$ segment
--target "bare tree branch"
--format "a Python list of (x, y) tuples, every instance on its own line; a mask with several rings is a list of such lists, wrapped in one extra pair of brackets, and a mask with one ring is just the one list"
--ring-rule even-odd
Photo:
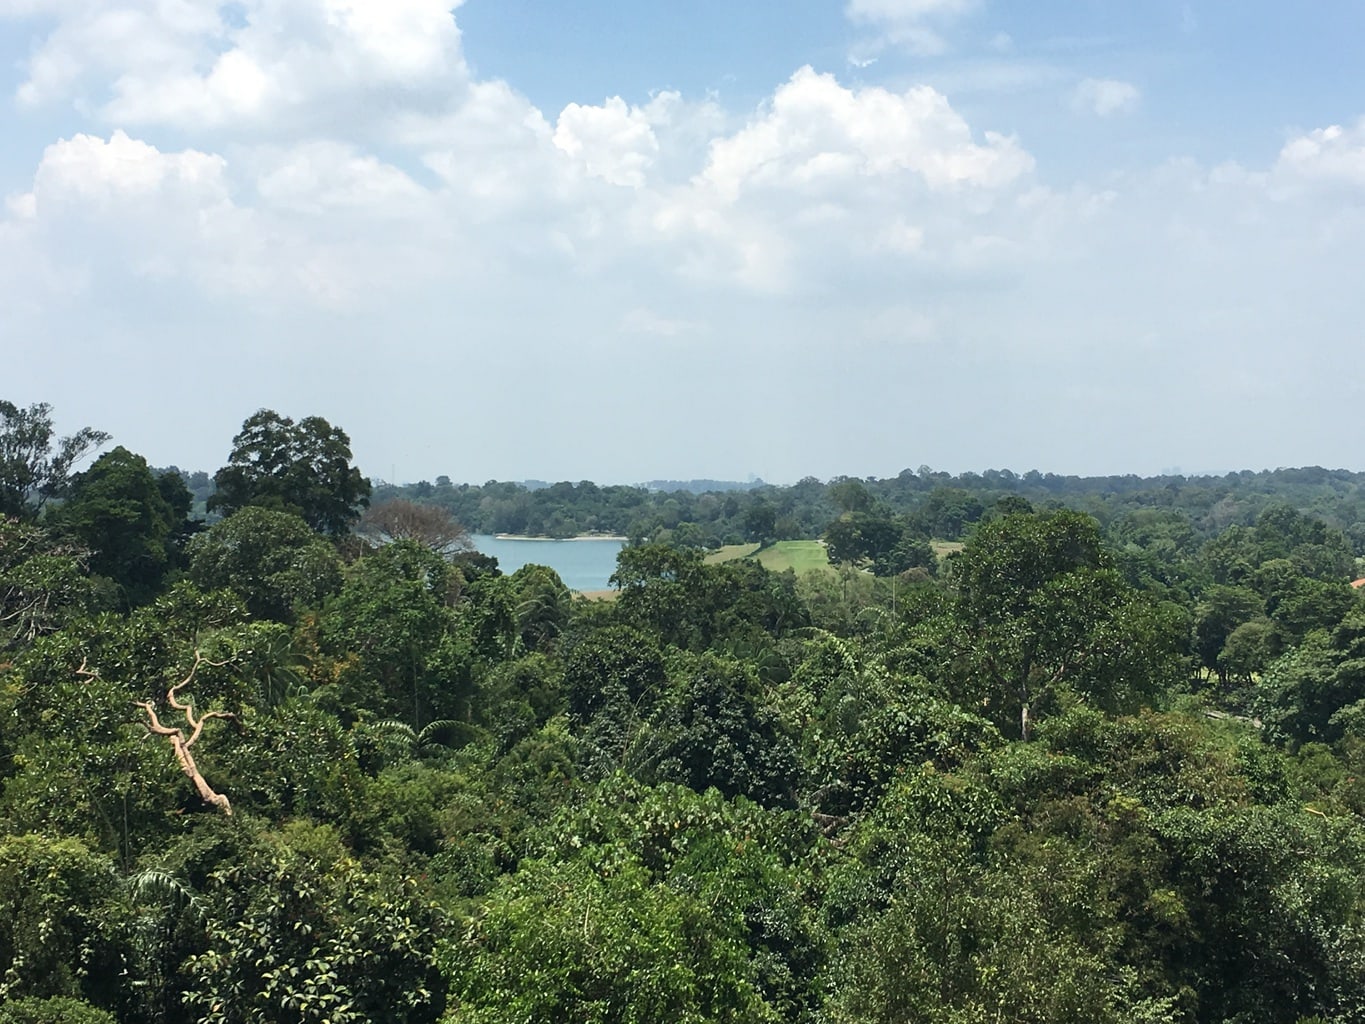
[(361, 531), (368, 539), (381, 543), (403, 539), (413, 540), (444, 556), (448, 557), (473, 548), (467, 531), (444, 509), (437, 506), (421, 504), (403, 499), (393, 499), (372, 507), (366, 512), (361, 521)]
[(228, 662), (214, 662), (203, 657), (200, 651), (196, 650), (194, 663), (186, 677), (168, 689), (166, 699), (171, 708), (183, 714), (190, 733), (187, 738), (183, 729), (162, 724), (151, 701), (134, 702), (135, 706), (146, 712), (148, 719), (145, 725), (149, 733), (167, 738), (184, 773), (194, 784), (202, 799), (228, 815), (232, 813), (230, 802), (226, 795), (216, 792), (207, 782), (198, 768), (190, 749), (201, 736), (205, 723), (212, 719), (235, 719), (236, 715), (221, 711), (212, 711), (197, 715), (192, 702), (180, 699), (179, 691), (192, 682), (201, 665), (220, 667)]

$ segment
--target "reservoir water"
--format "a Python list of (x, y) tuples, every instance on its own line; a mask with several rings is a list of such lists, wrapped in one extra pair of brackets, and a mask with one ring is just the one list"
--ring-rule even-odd
[(551, 567), (571, 590), (582, 591), (604, 590), (610, 588), (609, 577), (615, 571), (617, 554), (624, 547), (625, 541), (599, 538), (572, 540), (531, 539), (510, 539), (472, 533), (471, 539), (478, 552), (497, 557), (500, 571), (509, 575), (527, 563)]

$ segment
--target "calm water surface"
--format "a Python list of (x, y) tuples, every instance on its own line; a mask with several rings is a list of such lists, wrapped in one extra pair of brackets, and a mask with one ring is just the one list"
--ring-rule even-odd
[(542, 539), (518, 540), (499, 539), (491, 535), (473, 534), (471, 539), (478, 551), (498, 558), (500, 571), (508, 575), (527, 564), (544, 565), (554, 569), (569, 589), (581, 591), (604, 590), (610, 587), (608, 580), (615, 568), (617, 555), (624, 545), (624, 541), (595, 539), (570, 541)]

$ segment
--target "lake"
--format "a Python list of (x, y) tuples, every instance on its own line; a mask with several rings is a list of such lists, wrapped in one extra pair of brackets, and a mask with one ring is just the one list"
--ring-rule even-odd
[(562, 540), (542, 539), (506, 539), (488, 535), (472, 534), (471, 539), (478, 552), (498, 558), (500, 571), (509, 575), (527, 563), (551, 567), (571, 590), (590, 591), (610, 589), (609, 577), (615, 571), (617, 554), (624, 547), (625, 541), (606, 539)]

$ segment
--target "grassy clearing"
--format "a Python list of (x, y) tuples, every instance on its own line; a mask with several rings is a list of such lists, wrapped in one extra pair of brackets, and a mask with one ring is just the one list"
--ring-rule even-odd
[[(761, 549), (756, 544), (728, 545), (708, 554), (704, 560), (709, 564), (717, 564), (740, 558), (754, 558), (771, 571), (782, 572), (791, 567), (799, 576), (808, 571), (834, 571), (828, 561), (825, 547), (820, 541), (812, 540), (782, 541)], [(930, 545), (940, 563), (949, 555), (962, 550), (964, 546), (962, 542), (956, 541), (933, 540)]]
[(769, 571), (780, 572), (792, 569), (799, 575), (811, 570), (831, 571), (823, 543), (813, 540), (780, 541), (761, 549), (757, 544), (729, 545), (708, 554), (704, 560), (709, 564), (716, 564), (740, 558), (754, 558)]
[(704, 560), (706, 564), (716, 564), (751, 556), (759, 550), (759, 544), (741, 544), (739, 545), (727, 545), (707, 554)]
[(798, 541), (779, 541), (757, 553), (757, 559), (765, 568), (775, 572), (782, 572), (790, 568), (799, 576), (809, 571), (833, 571), (833, 567), (829, 563), (825, 547), (821, 542), (813, 540), (802, 540)]

